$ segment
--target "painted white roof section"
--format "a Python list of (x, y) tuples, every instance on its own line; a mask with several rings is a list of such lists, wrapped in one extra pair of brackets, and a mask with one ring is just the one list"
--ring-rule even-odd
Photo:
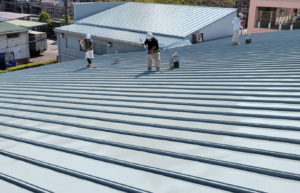
[[(22, 70), (0, 75), (0, 176), (5, 182), (0, 183), (1, 192), (19, 191), (31, 187), (31, 192), (80, 193), (113, 193), (120, 192), (149, 193), (232, 193), (297, 193), (300, 188), (300, 121), (300, 54), (300, 30), (251, 35), (253, 44), (244, 44), (245, 36), (240, 36), (241, 45), (231, 45), (231, 38), (228, 38), (161, 51), (161, 62), (164, 72), (147, 72), (146, 52), (121, 53), (119, 64), (113, 64), (110, 54), (93, 58), (93, 68), (87, 68), (85, 59)], [(169, 59), (174, 51), (177, 51), (180, 59), (180, 68), (169, 70)]]
[(103, 11), (77, 21), (79, 23), (92, 25), (133, 31), (140, 32), (150, 32), (170, 36), (181, 37), (185, 37), (194, 32), (203, 28), (228, 15), (236, 11), (236, 8), (226, 8), (204, 7), (193, 6), (173, 5), (162, 4), (144, 3), (134, 3), (130, 2), (125, 4)]
[[(121, 42), (135, 44), (141, 44), (140, 39), (144, 41), (146, 37), (146, 33), (140, 33), (127, 31), (111, 29), (107, 28), (83, 25), (73, 24), (74, 25), (70, 25), (61, 27), (55, 29), (55, 31), (64, 32), (70, 32), (82, 35), (89, 34), (92, 36)], [(158, 40), (160, 45), (166, 46), (182, 41), (182, 39), (178, 38), (174, 38), (161, 36), (153, 34)]]

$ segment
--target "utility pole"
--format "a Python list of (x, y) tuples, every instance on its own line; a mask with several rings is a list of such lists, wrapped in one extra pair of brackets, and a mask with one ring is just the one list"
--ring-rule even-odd
[(21, 12), (23, 15), (23, 4), (24, 4), (23, 0), (22, 0), (21, 5)]
[(33, 3), (32, 0), (30, 0), (30, 14), (34, 13), (33, 12), (33, 6), (32, 8)]
[(68, 25), (68, 0), (64, 0), (65, 10), (65, 25)]

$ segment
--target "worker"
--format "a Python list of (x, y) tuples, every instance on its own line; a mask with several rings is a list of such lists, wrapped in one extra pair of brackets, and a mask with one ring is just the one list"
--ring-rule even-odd
[(239, 30), (242, 29), (243, 31), (243, 27), (241, 25), (241, 18), (243, 18), (243, 14), (241, 12), (240, 14), (239, 12), (238, 17), (235, 17), (232, 22), (232, 23), (234, 26), (233, 36), (232, 40), (233, 44), (239, 44), (238, 40), (239, 38)]
[(153, 70), (152, 69), (152, 67), (153, 59), (156, 65), (157, 70), (160, 70), (160, 53), (158, 41), (153, 35), (151, 32), (148, 32), (146, 35), (146, 39), (144, 43), (146, 45), (148, 45), (147, 65), (149, 71)]
[(80, 43), (84, 42), (84, 47), (83, 47), (85, 50), (85, 58), (87, 58), (88, 63), (87, 67), (91, 67), (92, 61), (93, 57), (94, 59), (93, 46), (93, 42), (91, 38), (90, 34), (86, 34), (86, 36), (84, 40), (79, 40), (79, 44)]

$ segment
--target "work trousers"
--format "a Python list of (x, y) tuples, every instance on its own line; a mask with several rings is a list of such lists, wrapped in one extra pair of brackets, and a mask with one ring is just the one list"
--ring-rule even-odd
[(91, 64), (92, 62), (92, 58), (87, 58), (88, 63)]
[(234, 30), (233, 35), (232, 41), (235, 43), (238, 43), (239, 37), (239, 30)]
[[(151, 54), (151, 56), (153, 59), (158, 68), (160, 69), (160, 52), (156, 52), (156, 53)], [(151, 70), (152, 68), (152, 64), (153, 62), (149, 55), (147, 55), (147, 60), (148, 70)]]

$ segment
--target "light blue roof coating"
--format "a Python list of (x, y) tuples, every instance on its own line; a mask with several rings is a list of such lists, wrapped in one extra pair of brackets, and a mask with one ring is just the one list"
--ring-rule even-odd
[[(87, 63), (86, 59), (71, 61), (11, 72), (0, 75), (0, 178), (13, 185), (23, 181), (27, 187), (31, 184), (38, 188), (46, 189), (42, 193), (118, 193), (123, 192), (154, 193), (298, 193), (300, 186), (299, 148), (300, 140), (300, 30), (259, 34), (252, 34), (252, 44), (245, 44), (245, 36), (240, 36), (240, 45), (231, 45), (231, 37), (207, 42), (161, 51), (161, 65), (164, 72), (148, 71), (145, 51), (119, 54), (120, 63), (113, 64), (112, 55), (102, 55), (93, 59), (93, 68), (86, 68)], [(178, 51), (180, 68), (169, 70), (169, 59), (174, 51)], [(19, 193), (13, 187), (0, 183), (0, 193)]]
[[(91, 36), (103, 38), (113, 40), (115, 40), (127, 43), (136, 44), (141, 44), (140, 39), (144, 41), (146, 37), (146, 33), (128, 32), (130, 31), (116, 30), (107, 28), (91, 26), (72, 24), (74, 25), (70, 25), (61, 27), (54, 29), (57, 31), (64, 31), (76, 33), (81, 34), (90, 34)], [(165, 46), (176, 43), (183, 40), (183, 39), (166, 37), (161, 36), (157, 36), (154, 34), (155, 36), (158, 40), (161, 45)]]
[(179, 37), (184, 37), (228, 15), (237, 10), (234, 8), (217, 8), (207, 7), (189, 6), (175, 5), (140, 3), (127, 3), (102, 12), (101, 12), (80, 20), (77, 22), (93, 25), (115, 28), (116, 29), (123, 29), (135, 31), (146, 32), (151, 31), (149, 32)]

